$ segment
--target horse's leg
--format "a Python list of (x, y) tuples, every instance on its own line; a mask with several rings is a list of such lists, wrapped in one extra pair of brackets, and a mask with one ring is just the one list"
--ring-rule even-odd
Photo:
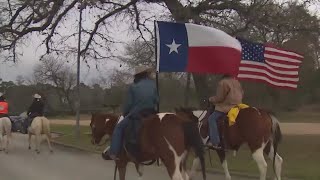
[(190, 179), (194, 179), (193, 178), (196, 174), (198, 167), (200, 167), (200, 160), (198, 157), (194, 159), (193, 162), (190, 173), (189, 174)]
[[(265, 154), (267, 154), (270, 159), (272, 163), (274, 163), (274, 167), (275, 175), (276, 175), (275, 180), (281, 180), (281, 173), (283, 160), (281, 156), (277, 153), (276, 154), (275, 160), (274, 158), (274, 148), (271, 142), (269, 142), (267, 146), (266, 146), (264, 150)], [(275, 161), (273, 162), (273, 158)]]
[[(173, 180), (183, 180), (183, 179), (180, 168), (182, 160), (182, 158), (186, 152), (179, 156), (173, 147), (170, 143), (166, 138), (164, 138), (167, 143), (169, 152), (166, 152), (166, 155), (161, 158), (162, 161), (165, 165), (169, 174), (169, 175), (172, 179)], [(168, 157), (168, 154), (171, 154), (172, 152), (173, 157)]]
[(144, 169), (144, 166), (142, 165), (137, 164), (139, 163), (135, 163), (135, 167), (138, 173), (138, 176), (139, 174), (138, 180), (142, 180), (143, 173)]
[(29, 136), (28, 139), (29, 144), (28, 148), (30, 151), (31, 147), (31, 136), (32, 136), (30, 132), (29, 131), (28, 136)]
[(35, 136), (36, 144), (36, 150), (35, 150), (39, 155), (40, 151), (39, 149), (40, 145), (40, 141), (41, 137), (37, 132)]
[(50, 138), (48, 134), (44, 135), (46, 136), (47, 144), (48, 142), (49, 149), (51, 153), (53, 152), (52, 147), (50, 142)]
[(225, 154), (224, 150), (216, 150), (217, 153), (220, 160), (220, 164), (221, 163), (224, 170), (225, 175), (225, 179), (227, 180), (231, 180), (231, 176), (228, 169), (228, 164), (226, 158), (226, 152)]
[(10, 137), (10, 132), (7, 132), (6, 139), (6, 144), (5, 153), (8, 153), (9, 142), (10, 140), (9, 141)]
[(259, 149), (255, 150), (253, 154), (252, 155), (253, 158), (256, 162), (258, 166), (260, 173), (260, 180), (266, 180), (267, 166), (267, 164), (264, 157), (263, 150), (265, 147), (265, 146), (263, 143), (262, 145)]
[(168, 173), (172, 180), (183, 180), (183, 179), (180, 169), (180, 164), (175, 161), (175, 159), (171, 158), (165, 158), (163, 159), (162, 160), (162, 161), (166, 168)]
[(187, 163), (186, 165), (187, 161), (186, 162), (187, 158), (187, 154), (184, 158), (183, 156), (183, 159), (181, 163), (181, 172), (184, 180), (190, 180), (190, 177), (187, 172)]
[(5, 152), (8, 153), (9, 149), (9, 144), (12, 136), (11, 131), (12, 126), (10, 120), (9, 121), (6, 127), (5, 126), (6, 134), (6, 147)]
[(3, 139), (3, 136), (1, 131), (0, 134), (0, 151), (4, 150), (3, 149), (2, 145), (4, 137)]
[(119, 175), (119, 179), (121, 180), (125, 180), (126, 172), (127, 163), (129, 162), (125, 161), (119, 161), (121, 162), (116, 162), (118, 166)]

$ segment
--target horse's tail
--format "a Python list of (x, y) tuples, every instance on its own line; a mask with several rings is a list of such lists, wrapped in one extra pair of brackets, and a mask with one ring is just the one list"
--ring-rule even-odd
[(274, 153), (273, 160), (273, 168), (275, 173), (275, 159), (277, 154), (277, 150), (278, 146), (282, 139), (282, 133), (280, 127), (279, 121), (278, 120), (274, 115), (270, 114), (270, 116), (272, 120), (272, 140)]
[(195, 153), (195, 154), (199, 159), (200, 161), (203, 178), (205, 180), (206, 178), (206, 174), (205, 163), (204, 154), (205, 154), (203, 142), (199, 133), (197, 123), (191, 122), (186, 122), (184, 125), (185, 143), (187, 147), (191, 147), (194, 149)]

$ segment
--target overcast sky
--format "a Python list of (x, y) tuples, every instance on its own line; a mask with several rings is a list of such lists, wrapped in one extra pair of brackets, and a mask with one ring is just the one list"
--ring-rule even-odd
[[(20, 61), (14, 64), (10, 62), (4, 63), (0, 60), (0, 78), (7, 81), (10, 80), (14, 81), (18, 75), (29, 76), (32, 72), (34, 67), (39, 61), (39, 56), (43, 54), (45, 47), (39, 48), (38, 47), (40, 41), (37, 36), (33, 36), (27, 41), (29, 41), (26, 46), (22, 48), (23, 54), (20, 58)], [(89, 69), (86, 64), (82, 63), (81, 70), (81, 81), (83, 82), (90, 83), (90, 80), (101, 75), (107, 76), (111, 69), (115, 68), (119, 68), (119, 63), (115, 63), (114, 61), (105, 61), (99, 64), (100, 71), (96, 71), (94, 62), (90, 62), (91, 68)], [(114, 31), (117, 32), (112, 35), (123, 41), (131, 41), (133, 37), (129, 37), (127, 32), (125, 33), (127, 27), (124, 24), (120, 25), (120, 30)], [(70, 31), (76, 29), (76, 25), (75, 20), (77, 17), (77, 13), (73, 13), (73, 14), (66, 24)], [(76, 69), (76, 60), (74, 56), (70, 60), (70, 64), (75, 71)], [(89, 24), (90, 18), (90, 13), (84, 13), (84, 18)], [(310, 10), (314, 12), (319, 10), (319, 6), (311, 6)], [(161, 11), (158, 5), (159, 12)]]

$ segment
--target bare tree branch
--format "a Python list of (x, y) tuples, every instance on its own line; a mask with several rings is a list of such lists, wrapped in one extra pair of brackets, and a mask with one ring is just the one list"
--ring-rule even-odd
[(96, 20), (95, 26), (91, 33), (90, 34), (89, 40), (87, 42), (86, 46), (82, 51), (81, 49), (81, 54), (84, 54), (86, 52), (90, 45), (94, 36), (98, 29), (101, 23), (106, 19), (126, 9), (130, 6), (136, 3), (139, 0), (133, 0), (128, 3), (127, 4), (115, 9), (115, 10), (107, 14), (101, 18), (97, 21)]

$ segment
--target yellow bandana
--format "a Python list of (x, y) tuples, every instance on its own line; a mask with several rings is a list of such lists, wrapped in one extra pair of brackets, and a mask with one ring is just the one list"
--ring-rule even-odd
[(227, 115), (229, 120), (229, 126), (233, 126), (231, 125), (235, 124), (237, 116), (238, 116), (240, 110), (243, 109), (248, 108), (249, 106), (245, 104), (238, 104), (238, 105), (234, 107), (229, 111)]

